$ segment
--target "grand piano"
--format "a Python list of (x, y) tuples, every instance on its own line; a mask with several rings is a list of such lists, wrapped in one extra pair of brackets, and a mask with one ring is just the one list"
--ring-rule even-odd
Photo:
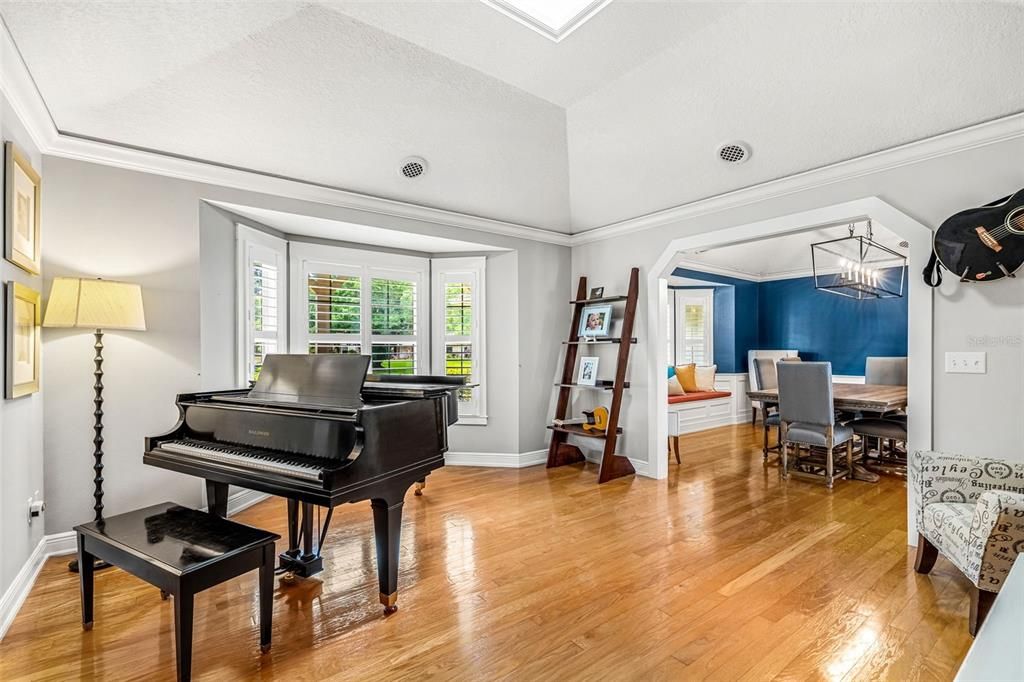
[[(412, 485), (419, 496), (428, 473), (444, 465), (448, 426), (457, 419), (457, 392), (466, 386), (464, 377), (367, 375), (368, 355), (268, 355), (255, 385), (250, 389), (180, 394), (176, 401), (181, 416), (172, 431), (145, 439), (144, 463), (204, 478), (210, 512), (226, 517), (229, 484), (287, 498), (288, 548), (279, 558), (279, 570), (310, 577), (324, 568), (321, 552), (335, 506), (370, 499), (373, 513), (380, 598), (387, 614), (396, 611), (401, 519), (404, 497)], [(328, 509), (314, 547), (314, 506)]]

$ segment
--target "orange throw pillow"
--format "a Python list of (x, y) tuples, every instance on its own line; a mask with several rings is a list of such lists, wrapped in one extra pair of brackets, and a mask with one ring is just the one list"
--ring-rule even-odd
[(696, 381), (696, 367), (694, 362), (689, 364), (675, 367), (675, 374), (684, 392), (691, 393), (699, 391)]

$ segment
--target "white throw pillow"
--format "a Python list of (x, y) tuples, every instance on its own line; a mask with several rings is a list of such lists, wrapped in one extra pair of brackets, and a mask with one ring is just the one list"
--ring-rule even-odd
[(679, 381), (677, 376), (673, 375), (668, 380), (668, 396), (684, 395), (685, 393)]
[(702, 391), (715, 391), (715, 377), (717, 369), (717, 364), (705, 367), (699, 366), (695, 368), (695, 377), (698, 388)]

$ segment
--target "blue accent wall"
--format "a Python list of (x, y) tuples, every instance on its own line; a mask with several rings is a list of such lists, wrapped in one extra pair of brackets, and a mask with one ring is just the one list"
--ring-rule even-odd
[(813, 277), (760, 282), (759, 342), (763, 348), (797, 348), (802, 359), (812, 361), (831, 361), (834, 374), (864, 375), (865, 361), (867, 356), (907, 356), (908, 297), (861, 301), (816, 290)]
[(751, 349), (797, 349), (804, 360), (831, 361), (834, 374), (863, 375), (867, 356), (906, 356), (907, 349), (908, 300), (906, 294), (901, 298), (860, 301), (816, 290), (813, 277), (757, 282), (677, 267), (673, 274), (710, 283), (705, 286), (670, 287), (674, 289), (714, 288), (714, 359), (721, 373), (747, 372), (747, 352)]

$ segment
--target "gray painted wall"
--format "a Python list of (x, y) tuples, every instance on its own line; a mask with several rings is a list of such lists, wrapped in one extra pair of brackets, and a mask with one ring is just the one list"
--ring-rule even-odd
[[(517, 453), (544, 447), (547, 407), (565, 323), (553, 324), (552, 295), (569, 290), (570, 249), (486, 233), (191, 182), (47, 156), (48, 211), (44, 216), (46, 277), (66, 275), (99, 276), (137, 281), (143, 286), (148, 328), (147, 332), (112, 332), (107, 335), (106, 485), (109, 514), (167, 499), (191, 505), (202, 505), (201, 485), (196, 479), (142, 465), (142, 438), (168, 429), (175, 423), (174, 394), (185, 391), (231, 386), (234, 382), (234, 230), (232, 217), (202, 201), (206, 199), (484, 243), (513, 250), (488, 258), (488, 426), (455, 426), (450, 436), (451, 451)], [(44, 337), (45, 378), (52, 388), (44, 407), (50, 427), (46, 433), (48, 533), (60, 532), (90, 517), (89, 458), (91, 435), (91, 336), (76, 331), (48, 330)]]
[[(624, 290), (630, 265), (641, 269), (637, 326), (640, 342), (631, 356), (631, 388), (625, 396), (620, 450), (634, 458), (649, 462), (648, 442), (649, 414), (663, 405), (648, 406), (647, 347), (643, 335), (647, 328), (646, 274), (673, 239), (713, 229), (722, 229), (875, 195), (924, 224), (935, 229), (949, 214), (992, 201), (1024, 186), (1024, 139), (1019, 138), (852, 179), (678, 222), (673, 224), (573, 248), (573, 276), (588, 274), (592, 286), (604, 285), (607, 291)], [(1024, 400), (1024, 358), (1022, 346), (998, 342), (984, 349), (972, 346), (971, 337), (1020, 337), (1024, 331), (1024, 288), (1019, 278), (972, 286), (961, 285), (950, 275), (934, 299), (934, 407), (933, 446), (938, 449), (1017, 460), (1024, 460), (1024, 420), (1020, 419), (1018, 407)], [(945, 351), (982, 350), (989, 352), (987, 375), (945, 374), (942, 366)], [(920, 266), (915, 266), (910, 276), (920, 277)]]
[[(43, 495), (43, 391), (13, 400), (0, 400), (0, 549), (0, 594), (4, 594), (43, 535), (44, 519), (38, 519), (29, 525), (27, 500), (38, 490)], [(0, 135), (4, 141), (13, 140), (31, 160), (32, 165), (43, 174), (41, 216), (45, 218), (47, 187), (41, 156), (4, 97), (0, 96)], [(41, 291), (43, 277), (31, 275), (5, 260), (0, 259), (0, 277), (4, 284), (14, 281)], [(0, 330), (6, 330), (6, 305), (0, 305)], [(0, 353), (0, 376), (5, 382), (6, 356)], [(5, 171), (0, 163), (0, 179)]]

